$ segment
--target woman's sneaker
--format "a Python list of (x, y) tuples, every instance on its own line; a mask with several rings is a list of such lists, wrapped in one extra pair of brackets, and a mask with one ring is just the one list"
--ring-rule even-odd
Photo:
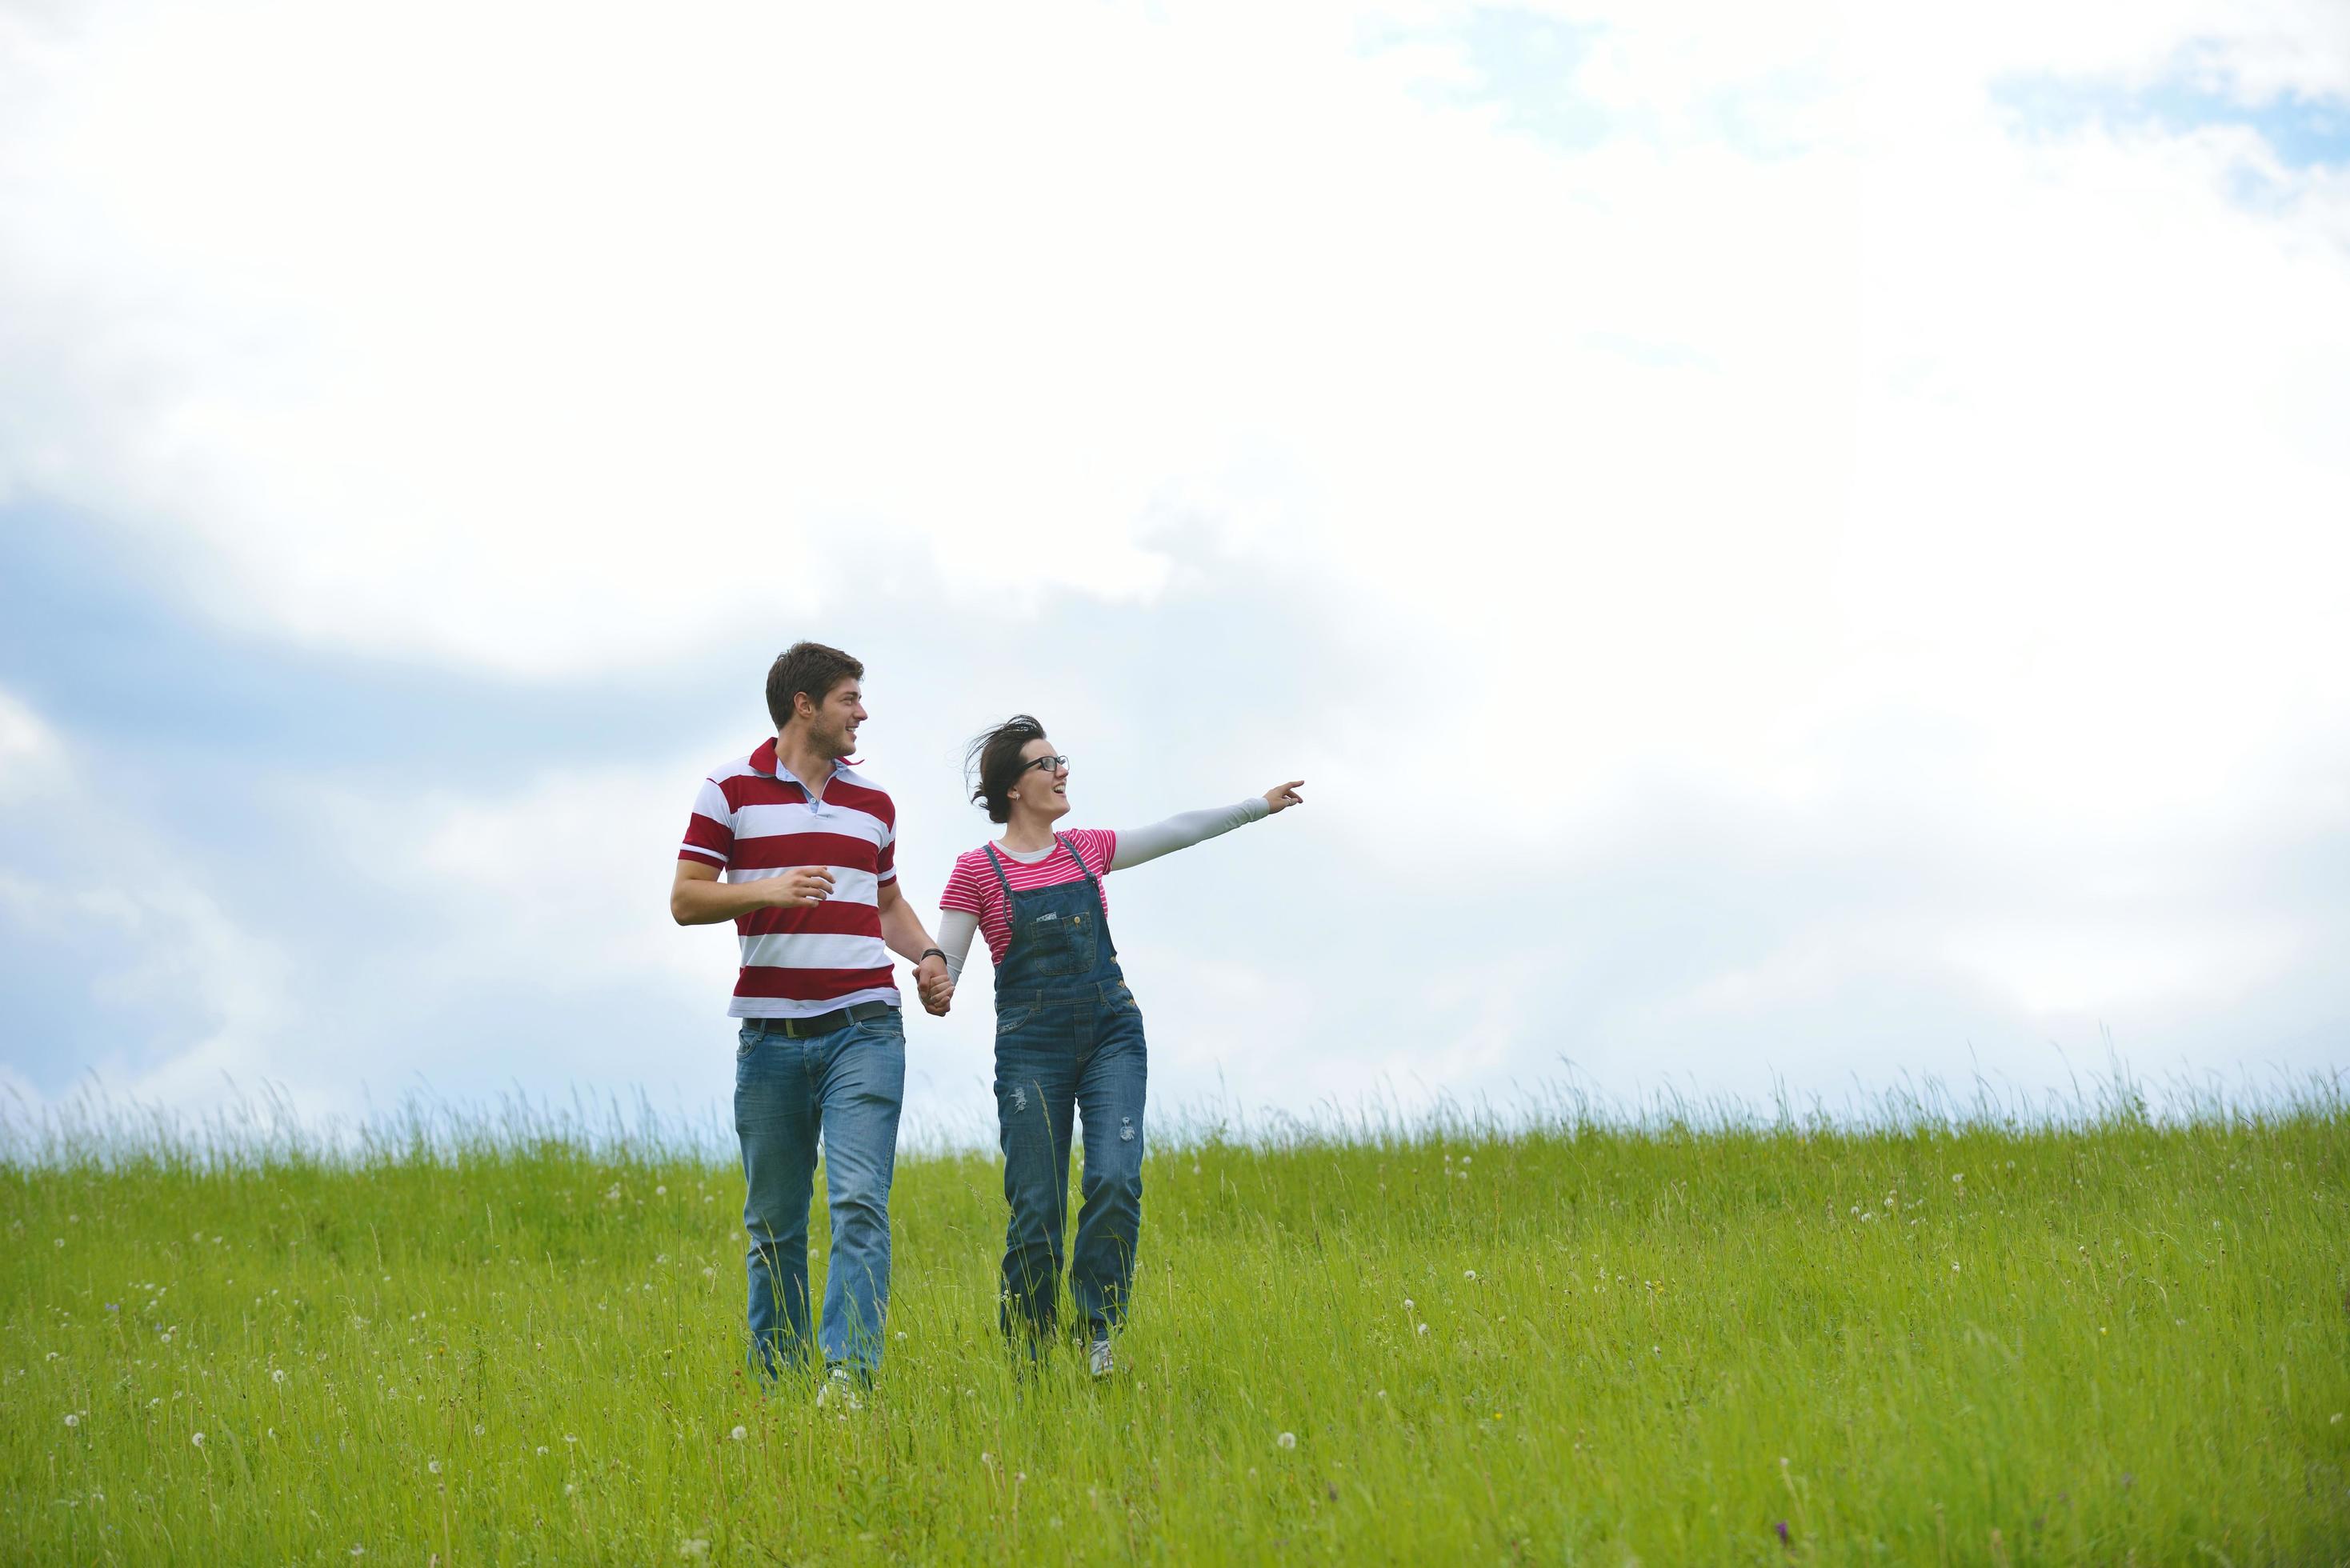
[(1097, 1380), (1110, 1377), (1116, 1371), (1112, 1341), (1107, 1334), (1094, 1339), (1091, 1345), (1088, 1363), (1090, 1376)]
[(851, 1411), (861, 1410), (862, 1406), (857, 1379), (847, 1366), (837, 1365), (832, 1366), (819, 1386), (816, 1402), (819, 1408), (841, 1407)]

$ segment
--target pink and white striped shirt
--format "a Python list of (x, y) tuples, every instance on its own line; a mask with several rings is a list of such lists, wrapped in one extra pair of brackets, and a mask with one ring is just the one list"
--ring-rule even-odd
[[(1107, 913), (1106, 879), (1117, 853), (1118, 833), (1104, 829), (1074, 829), (1059, 834), (1062, 846), (1032, 865), (1003, 857), (1003, 871), (1013, 889), (1023, 892), (1080, 880), (1083, 873), (1069, 853), (1074, 850), (1098, 881), (1105, 919)], [(939, 903), (941, 909), (959, 910), (976, 916), (994, 962), (1001, 963), (1010, 941), (1009, 909), (1003, 888), (983, 846), (958, 857)]]

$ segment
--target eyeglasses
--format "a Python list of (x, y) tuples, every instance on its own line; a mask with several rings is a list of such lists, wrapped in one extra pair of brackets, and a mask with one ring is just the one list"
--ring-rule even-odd
[(1066, 755), (1048, 755), (1039, 757), (1025, 763), (1021, 771), (1045, 770), (1050, 772), (1064, 770), (1068, 766), (1070, 759)]

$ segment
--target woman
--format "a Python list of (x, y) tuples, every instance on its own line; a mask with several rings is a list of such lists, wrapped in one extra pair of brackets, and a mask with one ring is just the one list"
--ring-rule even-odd
[(939, 936), (951, 974), (959, 977), (974, 932), (985, 932), (996, 971), (995, 1085), (1010, 1219), (1003, 1266), (1002, 1324), (1007, 1335), (1024, 1331), (1032, 1355), (1055, 1328), (1073, 1115), (1082, 1116), (1085, 1152), (1081, 1206), (1070, 1272), (1072, 1295), (1090, 1331), (1092, 1375), (1106, 1377), (1114, 1368), (1112, 1335), (1123, 1324), (1139, 1227), (1146, 1053), (1142, 1017), (1126, 984), (1107, 928), (1104, 877), (1303, 803), (1294, 780), (1232, 806), (1188, 813), (1143, 829), (1055, 831), (1067, 810), (1068, 758), (1056, 753), (1035, 718), (1021, 714), (974, 738), (966, 761), (977, 782), (972, 796), (1005, 832), (1000, 839), (959, 857), (942, 898)]

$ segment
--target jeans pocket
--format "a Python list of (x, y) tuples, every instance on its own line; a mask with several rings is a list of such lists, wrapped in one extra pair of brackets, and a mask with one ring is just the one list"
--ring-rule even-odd
[(754, 1027), (746, 1025), (738, 1030), (738, 1040), (737, 1057), (739, 1063), (750, 1057), (763, 1036), (763, 1032)]

